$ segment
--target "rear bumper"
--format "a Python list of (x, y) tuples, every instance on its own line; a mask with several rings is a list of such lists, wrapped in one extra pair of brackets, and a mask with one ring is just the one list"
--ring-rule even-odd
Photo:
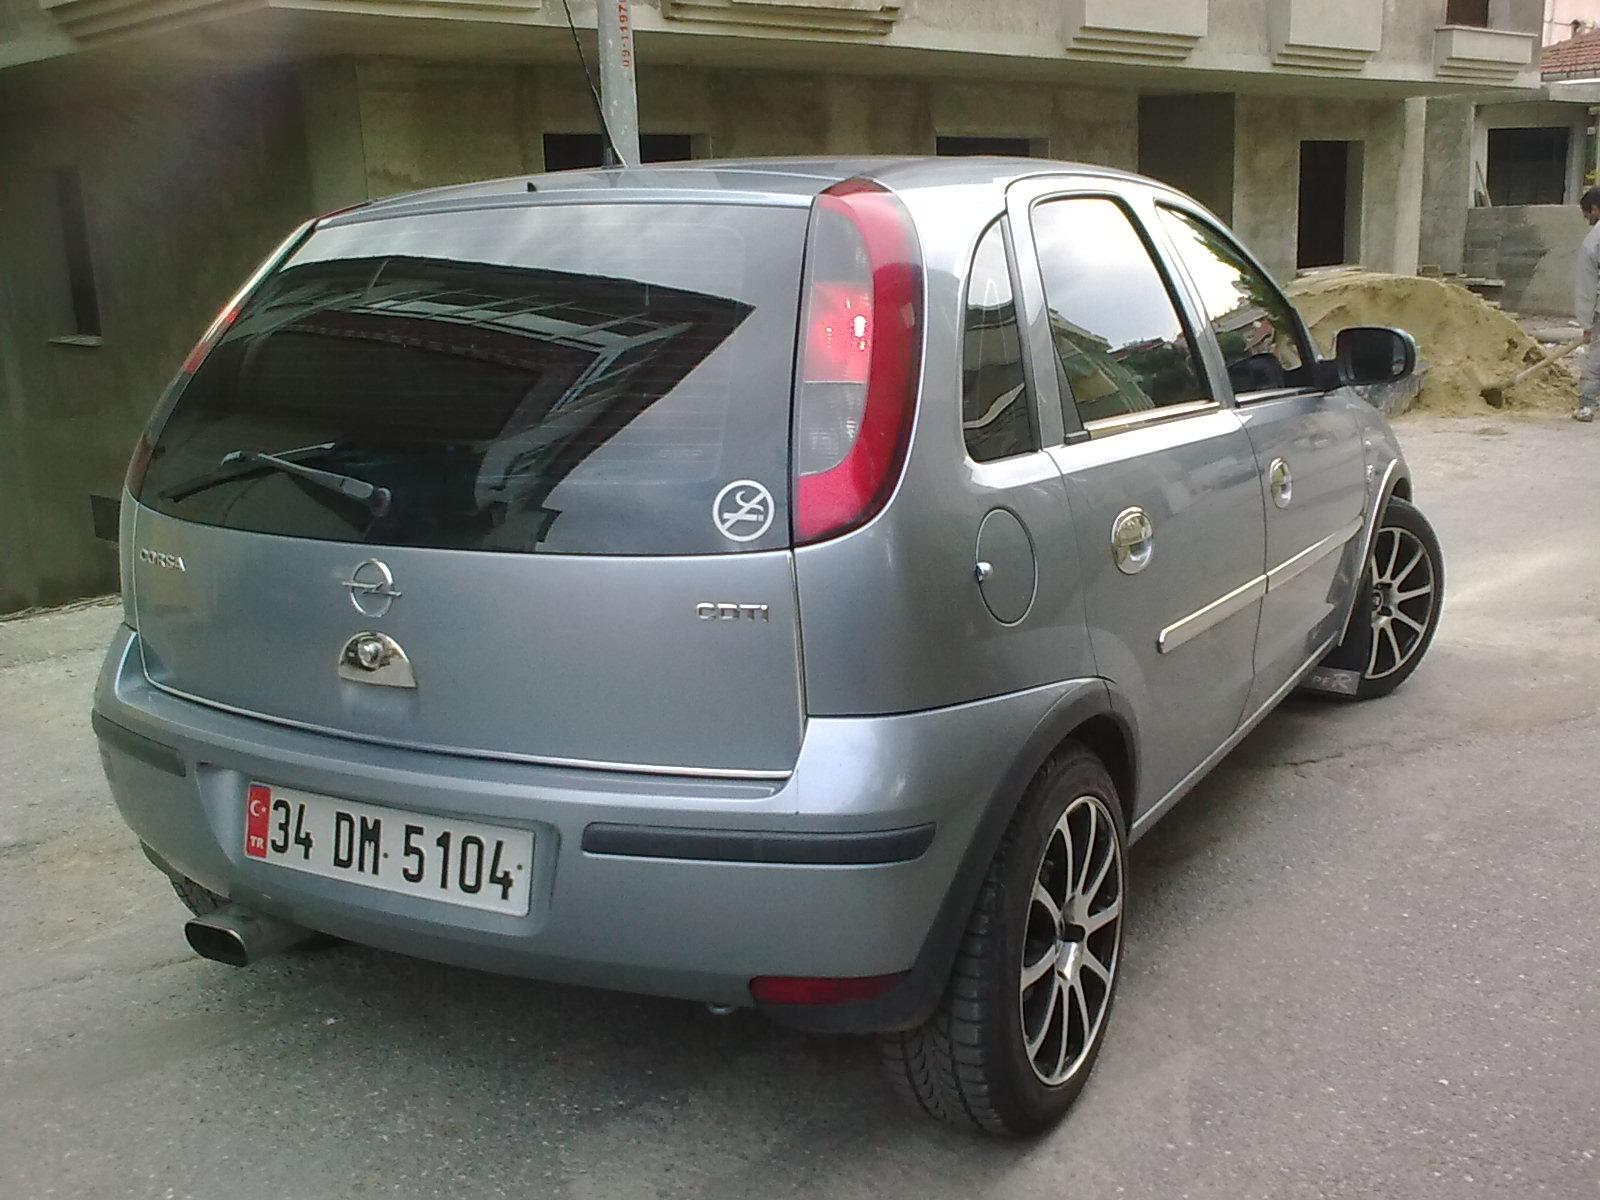
[[(490, 971), (731, 1005), (750, 1005), (749, 980), (762, 975), (857, 977), (912, 972), (905, 984), (880, 1002), (832, 1014), (791, 1013), (796, 1023), (864, 1029), (919, 1020), (937, 1001), (944, 971), (925, 962), (937, 924), (965, 918), (965, 904), (947, 902), (989, 806), (1025, 740), (1066, 691), (1099, 685), (1087, 680), (934, 712), (890, 717), (812, 719), (793, 775), (784, 782), (752, 782), (581, 771), (403, 750), (279, 726), (172, 697), (148, 685), (139, 667), (135, 633), (123, 627), (112, 645), (96, 691), (94, 723), (111, 792), (126, 822), (157, 859), (213, 891), (289, 922), (380, 948)], [(295, 872), (243, 856), (244, 795), (253, 780), (378, 805), (528, 829), (534, 834), (534, 891), (529, 914), (509, 917)]]

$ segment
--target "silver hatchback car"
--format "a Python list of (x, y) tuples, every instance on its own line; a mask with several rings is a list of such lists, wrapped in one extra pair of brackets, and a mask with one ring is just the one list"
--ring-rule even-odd
[(204, 956), (240, 965), (318, 932), (450, 964), (761, 1010), (808, 1030), (877, 1032), (891, 1077), (928, 1114), (998, 1132), (1035, 1130), (1060, 1117), (1084, 1083), (1104, 1037), (1118, 974), (1129, 883), (1126, 850), (1292, 689), (1306, 685), (1357, 699), (1389, 693), (1419, 664), (1439, 619), (1443, 563), (1393, 435), (1354, 387), (1403, 379), (1417, 355), (1404, 333), (1350, 329), (1323, 361), (1286, 297), (1214, 216), (1157, 182), (1039, 160), (741, 161), (516, 179), (389, 199), (308, 223), (273, 254), (199, 342), (159, 405), (129, 469), (121, 526), (124, 614), (97, 688), (93, 719), (113, 796), (129, 826), (193, 912), (188, 940)]

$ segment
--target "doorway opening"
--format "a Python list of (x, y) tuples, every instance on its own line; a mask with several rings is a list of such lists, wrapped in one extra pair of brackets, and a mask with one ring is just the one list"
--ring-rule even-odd
[(1359, 141), (1302, 141), (1300, 149), (1299, 208), (1297, 265), (1302, 268), (1330, 266), (1359, 261), (1363, 146)]

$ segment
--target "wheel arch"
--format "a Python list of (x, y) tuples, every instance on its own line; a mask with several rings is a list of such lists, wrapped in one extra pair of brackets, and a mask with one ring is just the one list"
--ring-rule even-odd
[(765, 1008), (768, 1015), (781, 1023), (818, 1032), (882, 1032), (915, 1028), (937, 1008), (981, 885), (1008, 825), (1038, 774), (1067, 745), (1078, 741), (1099, 757), (1116, 785), (1126, 821), (1131, 824), (1138, 780), (1137, 727), (1127, 702), (1106, 680), (1080, 679), (1067, 689), (1022, 742), (990, 795), (975, 798), (984, 809), (909, 974), (889, 992), (874, 1001), (836, 1006)]

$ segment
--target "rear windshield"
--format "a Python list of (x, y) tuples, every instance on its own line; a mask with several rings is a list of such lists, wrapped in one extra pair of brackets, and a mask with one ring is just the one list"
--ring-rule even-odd
[[(258, 291), (182, 392), (161, 427), (140, 500), (163, 513), (196, 522), (266, 533), (371, 544), (570, 554), (706, 554), (786, 546), (789, 404), (806, 210), (754, 206), (610, 203), (443, 213), (358, 222), (317, 231)], [(304, 469), (293, 473), (250, 454), (269, 454)]]

